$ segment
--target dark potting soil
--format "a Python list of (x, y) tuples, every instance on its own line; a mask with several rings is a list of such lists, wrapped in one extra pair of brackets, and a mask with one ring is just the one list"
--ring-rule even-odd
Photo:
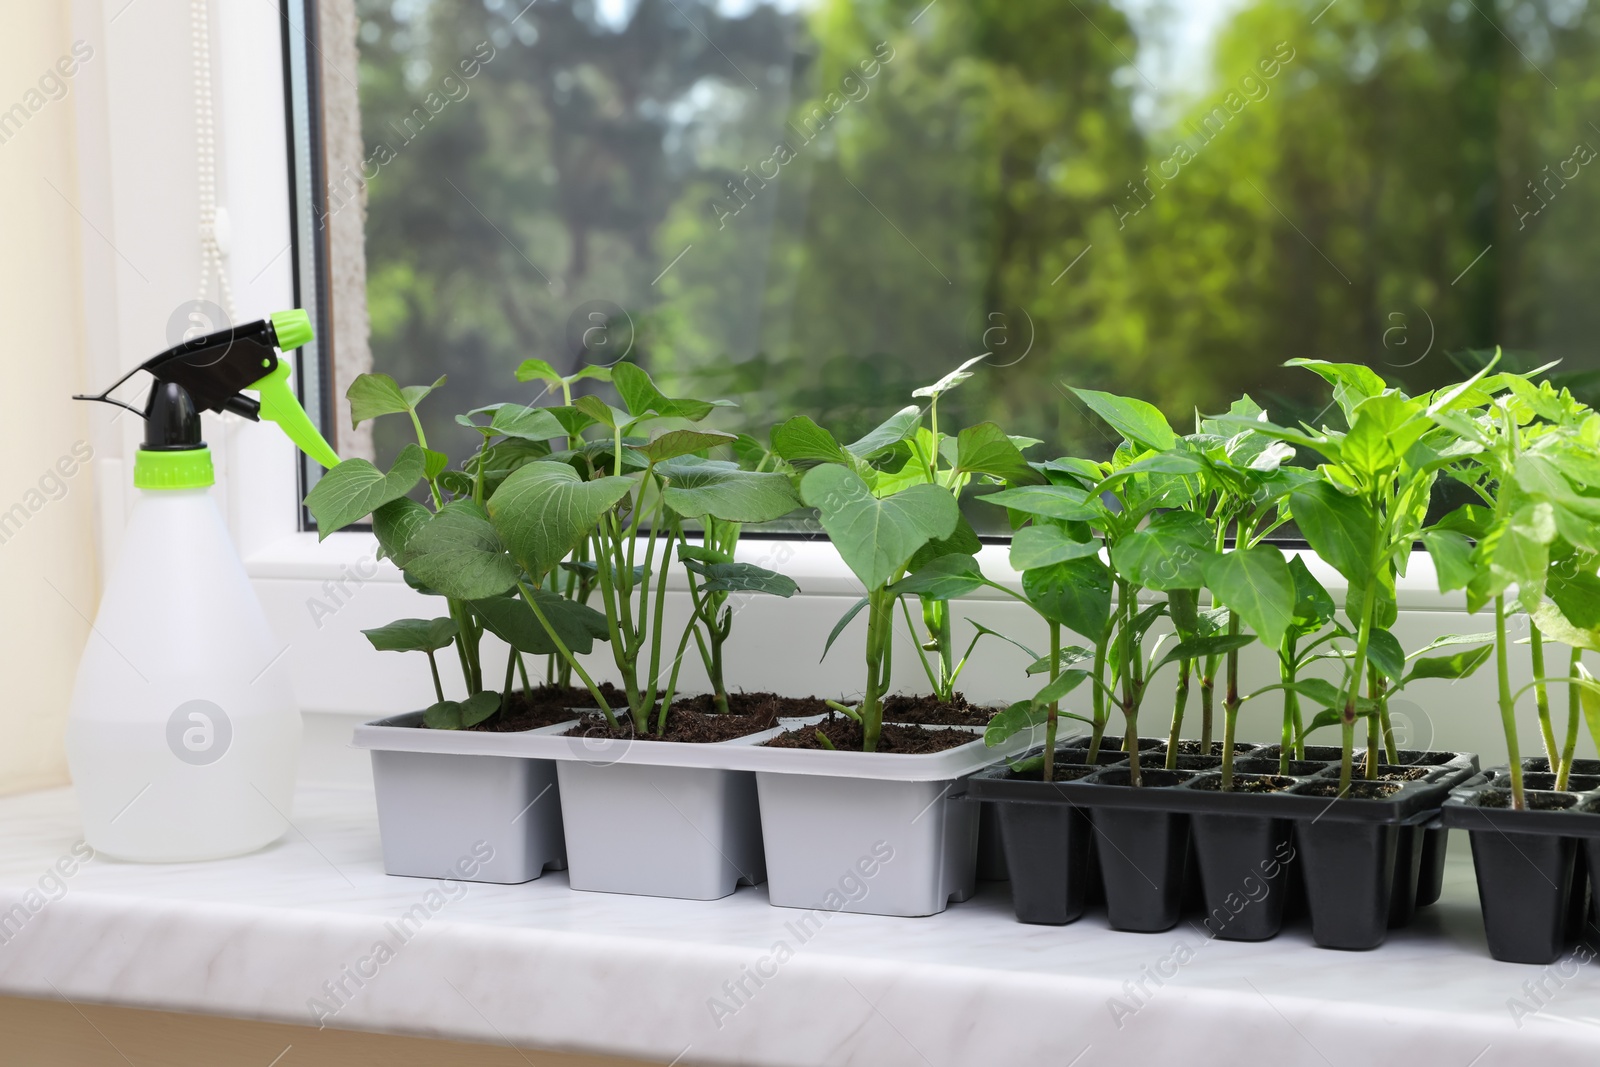
[[(1401, 789), (1401, 783), (1389, 781), (1378, 781), (1357, 779), (1352, 781), (1345, 799), (1386, 799)], [(1316, 780), (1308, 783), (1303, 795), (1336, 798), (1340, 797), (1339, 784), (1337, 777), (1323, 780)]]
[[(1222, 741), (1212, 741), (1209, 752), (1203, 753), (1200, 740), (1180, 740), (1178, 746), (1179, 755), (1198, 755), (1203, 754), (1220, 757), (1225, 750)], [(1251, 752), (1257, 747), (1248, 743), (1236, 742), (1234, 746), (1235, 754)], [(1156, 741), (1156, 745), (1164, 750), (1166, 746), (1165, 742)], [(1145, 742), (1141, 740), (1141, 748), (1145, 747)]]
[[(1257, 794), (1279, 792), (1296, 784), (1297, 779), (1273, 774), (1235, 774), (1232, 784), (1231, 792)], [(1195, 782), (1193, 788), (1206, 791), (1222, 791), (1222, 780), (1220, 776), (1202, 778)]]
[[(1377, 768), (1376, 780), (1387, 781), (1409, 781), (1425, 779), (1433, 769), (1426, 766), (1404, 766), (1380, 764)], [(1364, 776), (1364, 768), (1358, 767), (1355, 772)]]
[(1275, 775), (1281, 773), (1299, 777), (1310, 777), (1328, 768), (1327, 762), (1307, 760), (1303, 761), (1290, 760), (1286, 771), (1281, 772), (1278, 759), (1251, 758), (1235, 762), (1235, 769), (1241, 772), (1267, 774)]
[[(1088, 776), (1101, 768), (1093, 766), (1057, 763), (1053, 768), (1052, 782), (1073, 781)], [(1020, 773), (1009, 771), (1007, 777), (1013, 780), (1022, 781), (1043, 782), (1043, 772), (1041, 767)]]
[[(1532, 790), (1526, 790), (1524, 794), (1527, 810), (1542, 811), (1562, 810), (1573, 807), (1579, 798), (1570, 793), (1545, 792)], [(1489, 789), (1482, 792), (1479, 797), (1479, 806), (1487, 808), (1510, 809), (1512, 805), (1512, 792), (1508, 789)]]
[[(765, 715), (775, 720), (780, 717), (806, 717), (828, 714), (830, 710), (824, 699), (816, 696), (791, 697), (765, 691), (751, 692), (739, 691), (728, 694), (729, 713), (736, 715)], [(714, 696), (708, 692), (675, 699), (668, 714), (670, 719), (681, 710), (715, 714)]]
[[(1169, 788), (1182, 784), (1195, 776), (1193, 772), (1179, 771), (1170, 771), (1154, 767), (1141, 767), (1140, 788)], [(1130, 786), (1131, 769), (1119, 767), (1108, 770), (1098, 778), (1099, 784), (1118, 786)]]
[[(592, 711), (562, 736), (694, 743), (711, 743), (730, 740), (777, 726), (777, 705), (769, 703), (762, 712), (739, 714), (732, 711), (725, 714), (701, 712), (681, 707), (676, 703), (669, 709), (665, 733), (636, 734), (629, 719), (617, 711), (620, 725), (616, 728), (609, 727), (602, 716)], [(651, 727), (653, 732), (655, 722), (652, 716)]]
[[(1176, 770), (1200, 771), (1219, 769), (1223, 761), (1220, 756), (1192, 755), (1179, 754), (1176, 759)], [(1159, 762), (1164, 766), (1166, 761), (1163, 759)], [(1142, 759), (1141, 769), (1145, 763)]]
[[(883, 723), (876, 752), (898, 754), (929, 754), (947, 750), (979, 739), (979, 735), (968, 731), (930, 728), (918, 725)], [(816, 733), (820, 730), (839, 751), (862, 751), (863, 729), (859, 723), (840, 715), (835, 715), (819, 724), (789, 730), (763, 743), (766, 747), (808, 749), (821, 749), (825, 747), (817, 740)]]
[(890, 722), (945, 726), (956, 725), (985, 726), (999, 709), (971, 704), (962, 693), (956, 693), (953, 700), (947, 703), (940, 702), (931, 694), (917, 696), (896, 694), (883, 698), (883, 721)]
[[(587, 688), (541, 685), (532, 691), (518, 690), (512, 694), (509, 703), (487, 719), (466, 729), (479, 732), (522, 732), (570, 720), (577, 716), (573, 708), (595, 707), (594, 697)], [(625, 703), (625, 697), (608, 682), (598, 687), (612, 708)]]

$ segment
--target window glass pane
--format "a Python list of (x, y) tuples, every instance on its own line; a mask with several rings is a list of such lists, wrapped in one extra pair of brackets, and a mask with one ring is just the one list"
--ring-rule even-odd
[[(1180, 430), (1247, 390), (1279, 419), (1336, 419), (1321, 379), (1280, 365), (1294, 356), (1365, 362), (1414, 391), (1434, 387), (1499, 343), (1521, 364), (1561, 358), (1568, 372), (1594, 371), (1600, 241), (1590, 223), (1599, 199), (1600, 12), (1584, 0), (1389, 2), (1340, 0), (537, 0), (360, 0), (361, 91), (369, 189), (367, 245), (374, 366), (407, 384), (451, 377), (424, 409), (429, 439), (459, 455), (476, 441), (451, 416), (483, 403), (538, 395), (512, 376), (522, 358), (541, 357), (566, 370), (627, 355), (671, 388), (741, 400), (722, 425), (764, 433), (774, 420), (805, 412), (849, 439), (908, 401), (911, 390), (986, 351), (992, 364), (940, 405), (942, 424), (988, 419), (1046, 441), (1034, 456), (1107, 451), (1106, 435), (1063, 390), (1067, 383), (1136, 394), (1156, 402)], [(380, 460), (410, 438), (406, 420), (384, 419), (376, 431)]]

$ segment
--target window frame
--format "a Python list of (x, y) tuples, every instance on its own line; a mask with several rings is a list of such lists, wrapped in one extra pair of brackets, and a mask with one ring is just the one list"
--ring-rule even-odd
[[(228, 427), (229, 460), (225, 477), (230, 521), (248, 572), (292, 663), (297, 694), (308, 717), (325, 716), (341, 731), (354, 719), (413, 709), (428, 689), (426, 666), (385, 660), (382, 671), (371, 665), (360, 629), (433, 610), (388, 561), (378, 559), (376, 540), (368, 530), (346, 530), (321, 538), (309, 524), (295, 487), (307, 484), (292, 472), (306, 465), (280, 435), (245, 424)], [(223, 109), (218, 135), (230, 166), (250, 164), (281, 177), (285, 216), (276, 226), (300, 240), (295, 211), (317, 205), (296, 198), (294, 145), (307, 144), (314, 159), (297, 161), (319, 174), (325, 171), (325, 148), (319, 138), (296, 139), (291, 71), (291, 24), (286, 16), (279, 19), (285, 39), (276, 72), (267, 77), (258, 41), (239, 31), (220, 34), (217, 68), (255, 69), (259, 96), (277, 95), (282, 137), (270, 137), (265, 160), (261, 143), (243, 123), (247, 108)], [(769, 563), (778, 555), (803, 591), (784, 603), (803, 617), (835, 619), (862, 594), (857, 581), (822, 534), (765, 536), (752, 532), (740, 544), (740, 559)], [(1463, 628), (1464, 596), (1438, 593), (1429, 555), (1415, 552), (1407, 572), (1397, 583), (1402, 629), (1410, 646), (1413, 633)], [(319, 240), (309, 259), (323, 270), (301, 270), (302, 248), (275, 269), (278, 287), (299, 297), (308, 285), (319, 315), (319, 336), (331, 338), (331, 314), (325, 286), (327, 243)], [(808, 690), (847, 693), (859, 686), (860, 665), (846, 645), (806, 671)], [(1007, 665), (1003, 676), (977, 663), (968, 688), (988, 700), (1023, 696), (1031, 683)], [(1005, 543), (988, 539), (978, 557), (986, 573), (1001, 583), (1020, 589), (1020, 576), (1010, 567)], [(1025, 610), (1000, 593), (987, 589), (961, 603), (1028, 623)], [(1285, 544), (1285, 551), (1302, 555), (1338, 603), (1344, 600), (1345, 580), (1304, 548)], [(915, 688), (922, 679), (905, 635), (906, 649), (897, 659), (899, 683)], [(673, 616), (681, 620), (687, 586), (680, 571), (669, 578)], [(331, 390), (321, 389), (314, 414), (326, 426), (333, 425)], [(297, 3), (314, 26), (319, 0), (281, 0), (283, 13)], [(1250, 649), (1251, 673), (1269, 668), (1270, 649)], [(323, 381), (331, 381), (332, 353), (326, 346), (316, 354)], [(601, 648), (592, 660), (604, 679), (609, 658)], [(325, 201), (328, 190), (323, 182), (314, 194)], [(1476, 718), (1493, 726), (1487, 710)], [(696, 672), (686, 663), (686, 685)], [(826, 627), (815, 635), (819, 652)]]

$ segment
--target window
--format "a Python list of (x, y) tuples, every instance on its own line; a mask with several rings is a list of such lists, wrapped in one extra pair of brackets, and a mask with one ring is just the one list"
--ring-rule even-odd
[[(906, 0), (356, 0), (371, 366), (407, 383), (451, 378), (424, 411), (428, 436), (459, 453), (474, 440), (451, 416), (490, 401), (535, 396), (512, 372), (529, 355), (569, 368), (628, 356), (672, 385), (740, 398), (750, 427), (803, 411), (846, 434), (865, 430), (958, 362), (988, 351), (992, 366), (948, 400), (952, 420), (993, 419), (1062, 451), (1103, 451), (1101, 431), (1062, 389), (1063, 382), (1138, 394), (1157, 402), (1179, 427), (1248, 390), (1280, 420), (1330, 418), (1321, 381), (1279, 365), (1294, 356), (1363, 361), (1415, 391), (1441, 383), (1500, 343), (1518, 365), (1559, 358), (1576, 384), (1600, 370), (1590, 344), (1600, 312), (1585, 290), (1600, 266), (1600, 240), (1586, 224), (1600, 198), (1594, 164), (1600, 133), (1584, 108), (1600, 77), (1600, 14), (1583, 0), (1396, 5), (1375, 0)], [(404, 420), (374, 428), (380, 460), (403, 444)], [(329, 211), (338, 214), (350, 187), (331, 173)]]

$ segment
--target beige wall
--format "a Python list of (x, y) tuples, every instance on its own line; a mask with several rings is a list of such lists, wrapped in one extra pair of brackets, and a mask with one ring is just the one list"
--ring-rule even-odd
[(99, 63), (98, 49), (85, 61), (74, 56), (69, 6), (58, 3), (7, 4), (0, 16), (0, 332), (0, 692), (0, 794), (66, 783), (67, 777), (62, 738), (74, 671), (96, 606), (97, 582), (93, 537), (93, 504), (86, 411), (68, 397), (86, 388), (79, 276), (80, 243), (74, 117), (83, 64)]

